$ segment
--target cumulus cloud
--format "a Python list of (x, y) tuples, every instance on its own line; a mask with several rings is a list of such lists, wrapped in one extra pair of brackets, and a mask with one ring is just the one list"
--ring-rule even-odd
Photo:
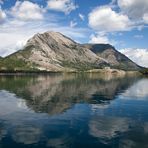
[(132, 49), (128, 48), (130, 49), (123, 49), (119, 51), (124, 54), (132, 60), (138, 64), (142, 66), (148, 67), (148, 49)]
[(64, 26), (59, 24), (55, 22), (50, 22), (47, 24), (43, 21), (39, 23), (37, 22), (24, 23), (24, 22), (14, 20), (13, 22), (7, 22), (0, 27), (0, 40), (4, 41), (0, 43), (0, 56), (2, 56), (4, 57), (16, 51), (21, 49), (28, 39), (32, 37), (34, 34), (38, 33), (42, 33), (49, 30), (54, 31), (60, 32), (76, 40), (80, 41), (80, 39), (85, 38), (86, 35), (89, 29), (76, 27)]
[[(56, 31), (60, 32), (68, 36), (73, 38), (75, 40), (80, 40), (78, 39), (83, 38), (87, 35), (85, 35), (88, 31), (88, 29), (79, 27), (75, 28), (76, 23), (74, 20), (71, 24), (73, 27), (62, 25), (61, 24), (61, 17), (56, 14), (47, 13), (47, 9), (44, 7), (40, 6), (36, 3), (35, 3), (28, 1), (16, 1), (16, 3), (10, 9), (5, 12), (0, 8), (0, 40), (4, 41), (0, 43), (0, 56), (4, 57), (8, 55), (21, 49), (29, 38), (31, 38), (34, 34), (38, 33), (42, 33), (49, 30)], [(66, 8), (65, 13), (67, 13), (73, 10), (69, 7), (75, 4), (71, 1), (65, 1), (65, 0), (61, 2), (65, 4), (64, 8)], [(6, 12), (7, 13), (8, 17), (6, 17)], [(48, 17), (44, 17), (45, 14)]]
[(122, 11), (130, 17), (130, 18), (138, 20), (143, 18), (144, 16), (148, 11), (148, 1), (146, 0), (118, 0), (118, 5)]
[(79, 17), (83, 22), (85, 20), (85, 16), (83, 14), (79, 13)]
[(146, 24), (148, 24), (148, 13), (146, 13), (143, 15), (143, 19)]
[(95, 35), (93, 33), (90, 37), (90, 41), (88, 42), (93, 43), (106, 43), (104, 44), (110, 43), (110, 42), (107, 36), (98, 34), (99, 35)]
[(6, 14), (1, 8), (0, 6), (0, 24), (3, 23), (6, 17)]
[[(109, 44), (116, 45), (117, 43), (115, 40), (111, 39), (110, 38), (108, 33), (102, 32), (96, 32), (96, 34), (91, 34), (90, 37), (89, 43), (99, 44), (103, 44), (101, 43), (105, 44)], [(119, 40), (118, 42), (120, 42)]]
[(74, 4), (75, 3), (71, 0), (48, 0), (47, 5), (48, 5), (48, 9), (56, 11), (63, 12), (66, 14), (70, 14), (69, 13), (77, 8), (78, 8), (78, 6)]
[(108, 6), (101, 6), (103, 7), (98, 7), (93, 10), (93, 11), (89, 13), (89, 18), (88, 16), (89, 22), (89, 26), (95, 30), (100, 31), (112, 32), (117, 31), (122, 31), (129, 30), (131, 25), (131, 23), (128, 17), (129, 16), (124, 15), (120, 13), (118, 13), (114, 11)]
[(11, 10), (10, 14), (18, 19), (25, 21), (29, 21), (32, 20), (30, 21), (38, 20), (42, 20), (43, 18), (43, 14), (45, 10), (37, 4), (33, 3), (29, 1), (18, 1), (14, 4), (16, 5), (12, 7)]
[(0, 38), (1, 42), (3, 39), (3, 43), (0, 44), (0, 55), (4, 57), (12, 53), (18, 51), (16, 50), (20, 50), (23, 47), (27, 40), (29, 36), (29, 34), (27, 33), (24, 32), (26, 31), (21, 31), (21, 33), (16, 32), (16, 34), (14, 31), (14, 33), (10, 31), (11, 32), (11, 36), (10, 33), (0, 33)]

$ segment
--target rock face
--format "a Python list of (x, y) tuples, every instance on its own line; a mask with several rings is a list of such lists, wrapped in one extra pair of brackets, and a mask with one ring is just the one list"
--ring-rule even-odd
[(32, 37), (32, 38), (28, 40), (24, 48), (21, 50), (13, 54), (8, 56), (1, 61), (3, 62), (0, 62), (0, 69), (3, 70), (35, 70), (58, 71), (67, 71), (84, 70), (97, 69), (106, 67), (110, 67), (128, 70), (138, 70), (139, 66), (137, 65), (125, 56), (117, 51), (115, 49), (113, 46), (104, 44), (79, 44), (75, 42), (69, 38), (57, 32), (46, 32), (42, 34), (37, 34)]
[(84, 46), (90, 49), (90, 50), (96, 54), (96, 55), (105, 59), (109, 62), (111, 67), (114, 68), (128, 70), (135, 70), (141, 68), (136, 64), (123, 54), (116, 50), (112, 45), (108, 44), (87, 44)]

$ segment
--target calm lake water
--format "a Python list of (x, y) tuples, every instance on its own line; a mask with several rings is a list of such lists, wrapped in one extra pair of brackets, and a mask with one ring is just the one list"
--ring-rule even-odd
[(54, 74), (46, 76), (0, 76), (0, 148), (44, 148), (48, 147), (55, 148), (148, 148), (148, 79), (143, 77), (128, 76), (124, 77), (102, 76), (97, 74), (79, 75), (75, 74), (63, 75), (52, 75)]

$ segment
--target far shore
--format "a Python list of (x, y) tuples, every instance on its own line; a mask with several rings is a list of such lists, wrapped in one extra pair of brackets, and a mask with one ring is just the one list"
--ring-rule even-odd
[(46, 74), (59, 74), (68, 73), (66, 74), (71, 73), (93, 73), (104, 74), (119, 75), (134, 74), (139, 74), (137, 75), (142, 74), (138, 71), (126, 71), (118, 69), (90, 69), (92, 70), (81, 71), (77, 70), (63, 71), (23, 71), (19, 70), (15, 71), (11, 70), (6, 70), (0, 71), (0, 75), (31, 75)]

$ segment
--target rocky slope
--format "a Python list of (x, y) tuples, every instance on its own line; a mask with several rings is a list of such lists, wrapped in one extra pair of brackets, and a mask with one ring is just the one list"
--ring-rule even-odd
[(111, 67), (119, 69), (132, 70), (136, 69), (134, 70), (141, 68), (136, 64), (123, 54), (116, 50), (112, 45), (108, 44), (85, 44), (87, 45), (83, 45), (88, 48), (93, 52), (100, 57), (101, 57), (105, 59), (109, 62)]
[(116, 52), (115, 48), (110, 45), (100, 44), (79, 44), (75, 42), (69, 38), (57, 32), (46, 32), (42, 34), (37, 34), (32, 37), (32, 38), (28, 40), (24, 48), (21, 50), (6, 57), (1, 60), (0, 65), (0, 69), (3, 70), (35, 70), (58, 71), (67, 71), (84, 70), (97, 69), (106, 67), (110, 67), (128, 70), (138, 70), (139, 66), (137, 65), (125, 56), (117, 51)]

